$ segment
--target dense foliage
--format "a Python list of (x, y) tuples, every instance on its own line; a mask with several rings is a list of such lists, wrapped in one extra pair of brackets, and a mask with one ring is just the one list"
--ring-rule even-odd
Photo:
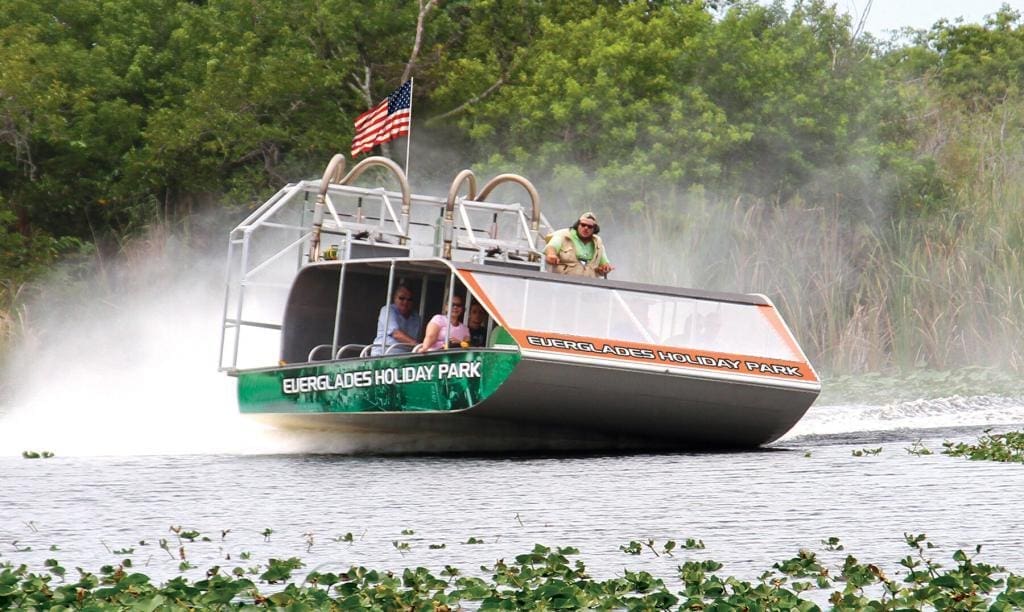
[(410, 76), (415, 76), (412, 178), (452, 177), (462, 167), (521, 171), (541, 185), (551, 220), (562, 224), (573, 210), (597, 210), (622, 270), (639, 279), (768, 294), (777, 300), (814, 360), (841, 372), (914, 365), (948, 368), (970, 362), (1024, 368), (1022, 157), (1024, 34), (1020, 15), (1006, 7), (983, 25), (941, 23), (894, 44), (857, 34), (850, 19), (823, 0), (779, 2), (464, 0), (244, 0), (6, 0), (0, 11), (0, 339), (17, 333), (26, 285), (59, 256), (90, 261), (124, 250), (125, 241), (159, 225), (188, 236), (197, 212), (251, 207), (286, 180), (317, 175), (333, 153), (348, 150), (354, 117)]

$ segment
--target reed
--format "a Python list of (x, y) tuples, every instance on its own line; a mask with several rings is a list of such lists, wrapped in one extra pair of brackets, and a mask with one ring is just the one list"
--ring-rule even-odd
[(798, 196), (781, 203), (732, 196), (712, 198), (701, 194), (688, 198), (684, 218), (677, 212), (666, 216), (668, 223), (646, 222), (653, 243), (683, 242), (688, 252), (683, 261), (689, 273), (652, 266), (645, 271), (652, 277), (691, 286), (768, 294), (776, 303), (813, 361), (829, 372), (850, 373), (927, 367), (946, 371), (974, 364), (1024, 372), (1024, 136), (1019, 128), (1024, 122), (1024, 102), (1016, 101), (981, 115), (943, 111), (944, 146), (936, 155), (949, 189), (949, 199), (940, 207), (923, 205), (887, 215), (861, 214), (839, 196), (827, 201), (806, 201)]
[(84, 304), (96, 295), (110, 295), (110, 302), (116, 302), (127, 293), (153, 286), (155, 275), (161, 279), (172, 274), (178, 269), (188, 269), (195, 266), (195, 262), (185, 265), (191, 255), (175, 231), (166, 223), (154, 221), (138, 235), (111, 239), (105, 248), (70, 240), (64, 252), (54, 246), (41, 252), (32, 269), (19, 277), (0, 281), (0, 367), (16, 345), (33, 344), (47, 333), (40, 315), (47, 313), (44, 304)]
[[(866, 225), (847, 227), (833, 208), (791, 205), (780, 209), (759, 202), (742, 209), (730, 211), (735, 245), (729, 250), (731, 271), (706, 279), (709, 287), (730, 276), (741, 290), (764, 292), (773, 298), (799, 337), (812, 360), (832, 371), (851, 373), (884, 369), (923, 367), (951, 369), (969, 365), (1005, 366), (1020, 372), (1024, 363), (1024, 268), (1018, 231), (1024, 216), (993, 208), (970, 216), (958, 210), (943, 211), (923, 219), (899, 219), (877, 229)], [(764, 240), (763, 235), (788, 237)]]
[[(25, 336), (29, 330), (27, 319), (27, 308), (21, 301), (21, 296), (25, 285), (11, 280), (0, 282), (0, 372), (6, 367), (6, 359), (15, 343)], [(2, 378), (0, 378), (0, 391), (4, 390), (5, 384)]]

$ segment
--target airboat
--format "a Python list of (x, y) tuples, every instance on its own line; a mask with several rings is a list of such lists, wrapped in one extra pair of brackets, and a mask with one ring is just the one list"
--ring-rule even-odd
[[(277, 427), (350, 435), (371, 434), (376, 441), (373, 453), (751, 448), (777, 441), (803, 416), (821, 391), (819, 378), (771, 300), (763, 295), (716, 292), (598, 278), (571, 277), (547, 272), (543, 259), (544, 237), (551, 232), (535, 187), (521, 175), (501, 174), (481, 185), (470, 170), (459, 172), (444, 195), (414, 195), (402, 167), (384, 157), (368, 157), (346, 173), (344, 156), (334, 156), (321, 179), (288, 184), (230, 232), (219, 369), (237, 378), (239, 412)], [(441, 351), (410, 352), (408, 346), (374, 345), (378, 314), (399, 284), (413, 288), (423, 322), (455, 294), (484, 308), (487, 320), (485, 339), (478, 347), (446, 343)]]

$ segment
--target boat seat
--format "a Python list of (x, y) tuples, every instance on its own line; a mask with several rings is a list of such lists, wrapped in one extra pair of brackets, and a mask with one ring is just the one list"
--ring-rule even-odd
[[(330, 359), (330, 352), (333, 348), (333, 345), (329, 344), (320, 344), (312, 348), (309, 353), (307, 359), (308, 362)], [(315, 359), (315, 355), (319, 352), (321, 352), (326, 349), (328, 351), (326, 358), (319, 359)]]
[[(383, 355), (406, 353), (412, 350), (416, 345), (405, 343), (395, 343), (397, 344), (388, 345)], [(380, 349), (384, 346), (380, 344), (371, 344), (365, 346), (360, 353), (359, 356), (364, 358), (370, 356), (374, 348)]]
[(339, 348), (335, 356), (336, 359), (341, 359), (347, 357), (355, 357), (360, 356), (362, 352), (367, 346), (363, 344), (347, 344)]

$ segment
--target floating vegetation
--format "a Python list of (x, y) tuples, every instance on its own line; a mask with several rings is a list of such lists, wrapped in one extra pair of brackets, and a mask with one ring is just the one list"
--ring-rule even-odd
[(409, 542), (395, 540), (392, 541), (393, 547), (397, 550), (402, 553), (406, 552), (410, 550), (410, 546)]
[[(591, 577), (574, 547), (551, 548), (537, 544), (531, 552), (479, 568), (484, 575), (468, 575), (448, 564), (436, 576), (423, 566), (390, 573), (356, 565), (337, 572), (316, 570), (299, 579), (293, 574), (305, 566), (300, 558), (270, 559), (265, 567), (209, 568), (199, 581), (179, 576), (159, 585), (143, 573), (133, 571), (129, 559), (116, 566), (104, 565), (96, 574), (79, 569), (72, 578), (57, 559), (46, 559), (44, 573), (33, 573), (24, 565), (0, 564), (0, 609), (254, 609), (380, 609), (451, 610), (467, 608), (485, 610), (538, 609), (683, 609), (818, 610), (826, 600), (837, 610), (958, 609), (1010, 610), (1024, 607), (1024, 579), (1000, 566), (979, 562), (980, 546), (971, 554), (958, 549), (952, 556), (953, 566), (946, 570), (927, 555), (933, 547), (924, 534), (903, 536), (912, 552), (899, 561), (899, 575), (889, 575), (876, 564), (865, 564), (848, 554), (839, 567), (831, 568), (811, 550), (801, 549), (795, 557), (778, 562), (752, 582), (718, 573), (724, 565), (712, 560), (686, 560), (677, 566), (675, 576), (659, 577), (645, 571), (624, 570), (621, 575), (602, 580)], [(655, 550), (654, 543), (633, 541), (622, 550)], [(836, 537), (823, 541), (827, 550), (843, 550)]]
[[(179, 544), (183, 540), (187, 540), (194, 543), (201, 535), (199, 531), (189, 529), (185, 529), (180, 526), (172, 526), (168, 529), (175, 534), (179, 540)], [(209, 537), (203, 536), (201, 540), (207, 542), (211, 541)]]
[(872, 448), (856, 449), (851, 452), (852, 456), (858, 457), (871, 456), (875, 456), (881, 454), (882, 450), (882, 447), (875, 447), (877, 448)]
[(926, 447), (921, 440), (917, 440), (910, 447), (906, 448), (907, 453), (912, 455), (921, 456), (929, 455), (933, 454), (931, 450)]
[[(620, 545), (619, 550), (627, 554), (636, 555), (640, 555), (645, 547), (651, 551), (657, 557), (665, 554), (670, 557), (674, 556), (672, 552), (680, 546), (673, 540), (668, 540), (662, 546), (660, 552), (655, 545), (656, 543), (654, 539), (649, 539), (643, 542), (631, 541), (625, 545)], [(690, 538), (687, 538), (682, 545), (682, 548), (686, 550), (696, 550), (703, 549), (705, 546), (702, 540)]]
[(957, 457), (964, 457), (974, 460), (983, 460), (1024, 463), (1024, 431), (1009, 432), (1002, 434), (992, 434), (988, 428), (975, 444), (944, 442), (944, 454)]
[(27, 450), (22, 452), (22, 457), (28, 459), (50, 458), (54, 457), (54, 453), (50, 451), (29, 451)]

